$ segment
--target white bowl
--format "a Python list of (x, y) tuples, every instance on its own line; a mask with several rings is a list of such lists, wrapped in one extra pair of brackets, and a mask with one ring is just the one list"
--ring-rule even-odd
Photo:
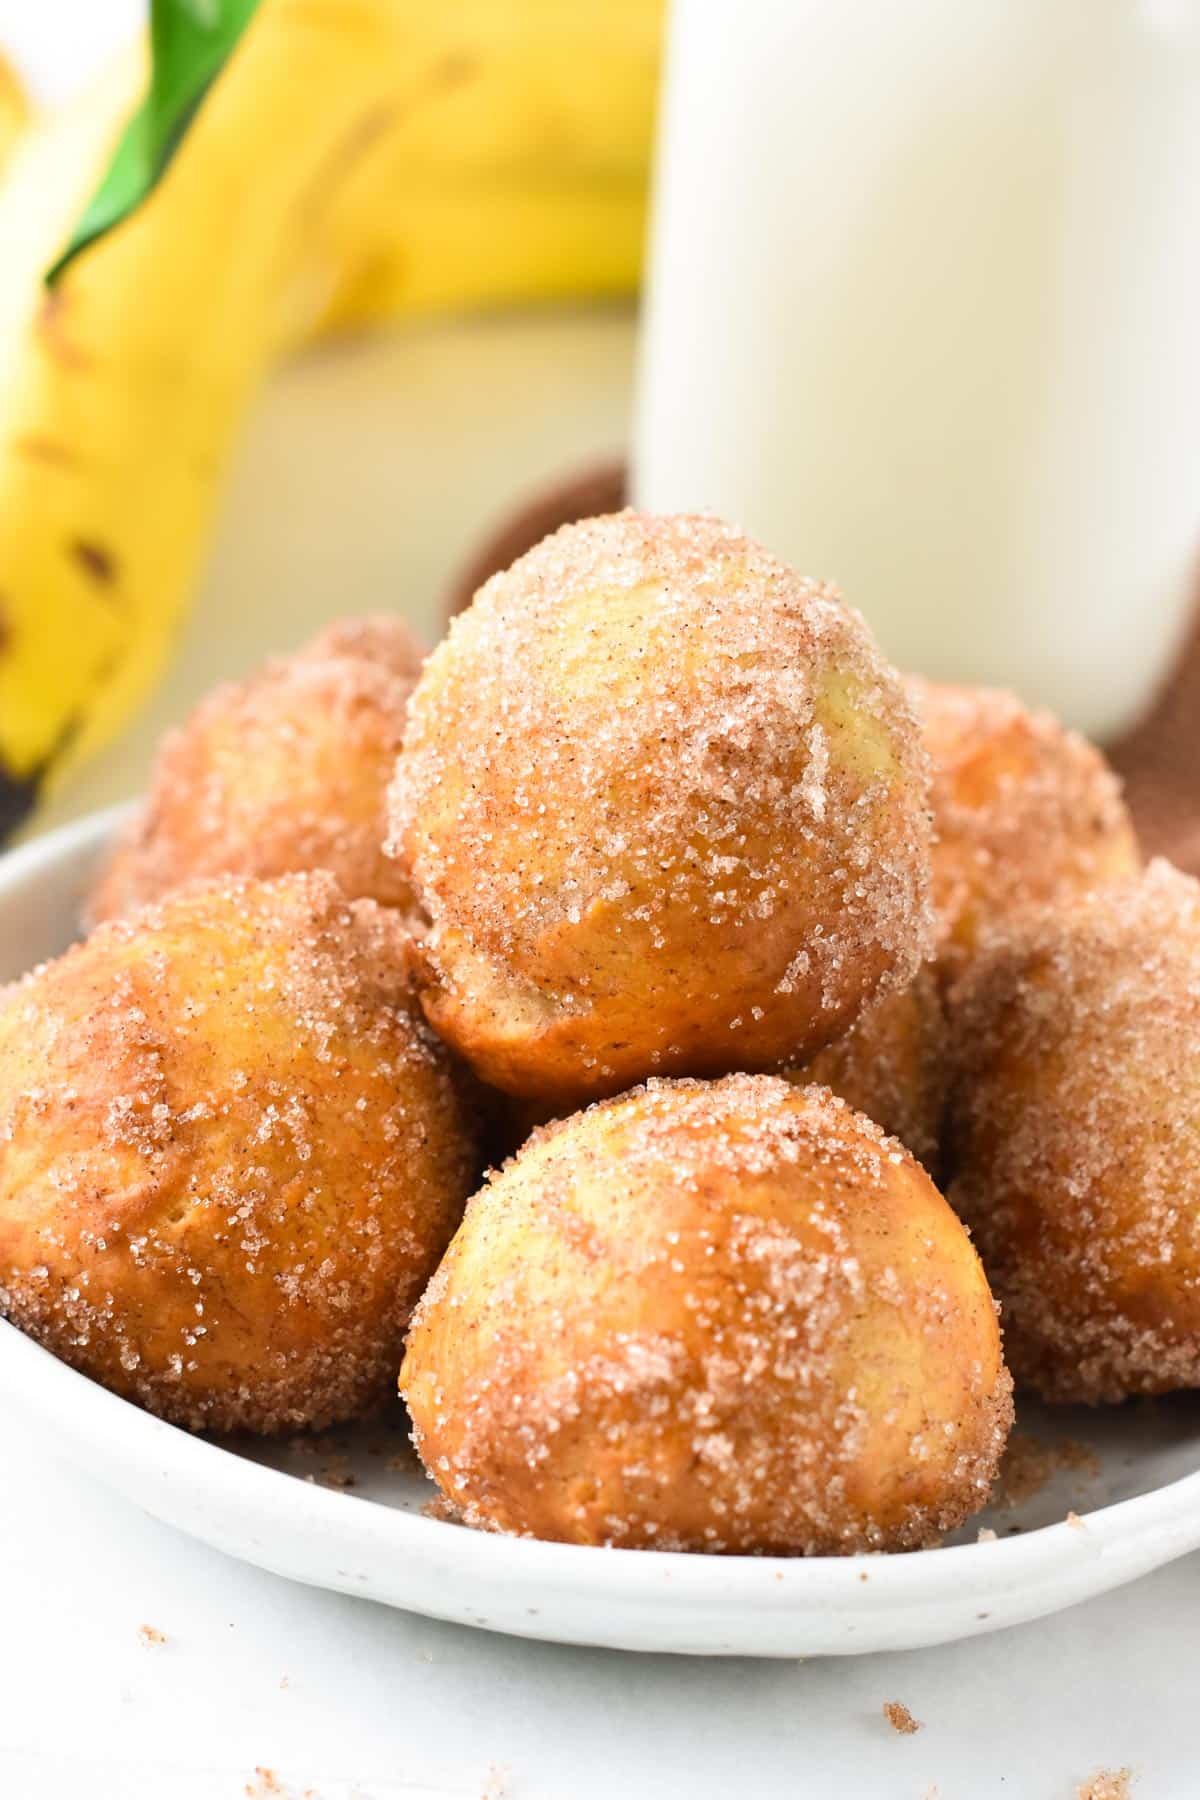
[[(780, 1560), (584, 1548), (485, 1535), (421, 1514), (433, 1491), (403, 1451), (404, 1419), (313, 1442), (206, 1441), (157, 1420), (70, 1369), (7, 1324), (0, 1324), (0, 1402), (19, 1410), (52, 1450), (169, 1523), (225, 1551), (280, 1574), (452, 1621), (556, 1641), (643, 1650), (786, 1657), (898, 1649), (966, 1637), (1044, 1615), (1121, 1584), (1200, 1545), (1200, 1409), (1200, 1396), (1095, 1411), (1019, 1409), (1019, 1430), (1041, 1440), (1082, 1439), (1095, 1454), (1095, 1473), (1065, 1468), (1018, 1507), (982, 1516), (947, 1547), (907, 1555)], [(122, 810), (82, 821), (0, 859), (0, 980), (62, 950), (76, 934), (81, 897)], [(320, 1485), (332, 1461), (334, 1479), (353, 1478), (352, 1492)], [(974, 1542), (980, 1523), (996, 1529), (995, 1541)]]

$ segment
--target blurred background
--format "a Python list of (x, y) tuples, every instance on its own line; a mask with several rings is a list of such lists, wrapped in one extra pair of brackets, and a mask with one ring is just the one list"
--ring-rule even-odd
[[(171, 639), (165, 667), (114, 739), (67, 774), (36, 811), (42, 829), (139, 790), (158, 739), (218, 679), (250, 667), (269, 652), (298, 645), (329, 617), (365, 610), (403, 611), (429, 643), (437, 639), (446, 592), (475, 549), (524, 497), (578, 467), (623, 449), (628, 439), (635, 326), (632, 298), (571, 302), (415, 321), (307, 349), (267, 375), (239, 431), (210, 539), (198, 563), (193, 597)], [(132, 0), (0, 0), (0, 51), (12, 58), (38, 99), (69, 104), (143, 23), (146, 8)]]
[[(295, 0), (155, 0), (159, 75), (185, 73), (225, 29), (236, 46), (193, 112), (164, 106), (172, 155), (157, 186), (80, 253), (48, 296), (41, 279), (77, 229), (143, 92), (146, 8), (132, 0), (0, 0), (0, 52), (14, 65), (31, 118), (0, 140), (0, 780), (5, 828), (45, 827), (138, 789), (157, 738), (217, 679), (300, 643), (330, 616), (372, 609), (401, 610), (432, 643), (457, 584), (527, 507), (582, 471), (627, 461), (633, 501), (654, 508), (713, 507), (860, 605), (894, 661), (938, 678), (1008, 685), (1114, 749), (1150, 847), (1200, 858), (1194, 791), (1200, 652), (1144, 730), (1179, 659), (1194, 609), (1200, 466), (1200, 236), (1200, 4), (1195, 0), (872, 0), (854, 8), (765, 0), (735, 10), (702, 0), (467, 0), (433, 12), (408, 0), (351, 0), (313, 12)], [(612, 481), (588, 491), (597, 506), (622, 492)]]

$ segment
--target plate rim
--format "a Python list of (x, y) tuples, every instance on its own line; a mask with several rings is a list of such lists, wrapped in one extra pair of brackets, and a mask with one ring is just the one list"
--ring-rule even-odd
[[(162, 1460), (155, 1449), (169, 1445), (171, 1460), (202, 1478), (206, 1491), (251, 1489), (268, 1513), (282, 1482), (294, 1507), (309, 1511), (313, 1523), (347, 1517), (345, 1503), (369, 1509), (382, 1529), (413, 1537), (415, 1547), (451, 1541), (470, 1558), (495, 1555), (494, 1546), (503, 1544), (519, 1559), (553, 1562), (562, 1575), (588, 1567), (617, 1572), (617, 1581), (639, 1580), (646, 1570), (674, 1577), (686, 1570), (719, 1591), (746, 1571), (803, 1571), (806, 1581), (862, 1584), (861, 1572), (893, 1571), (900, 1586), (927, 1585), (930, 1570), (945, 1568), (945, 1579), (932, 1588), (960, 1593), (964, 1564), (1029, 1563), (1034, 1573), (1047, 1553), (1068, 1539), (1083, 1542), (1085, 1534), (1066, 1520), (992, 1540), (909, 1551), (790, 1557), (700, 1553), (611, 1546), (589, 1546), (475, 1529), (413, 1513), (364, 1496), (328, 1488), (244, 1456), (224, 1444), (157, 1417), (69, 1365), (6, 1320), (0, 1319), (0, 1344), (38, 1360), (42, 1378), (87, 1399), (83, 1404), (95, 1410), (96, 1425), (83, 1431), (107, 1462), (113, 1449), (121, 1448), (125, 1465), (138, 1464), (151, 1479), (168, 1480), (168, 1472), (155, 1476)], [(1189, 1521), (1200, 1543), (1200, 1475), (1198, 1471), (1157, 1488), (1076, 1516), (1092, 1540), (1091, 1553), (1117, 1548), (1103, 1541), (1113, 1525), (1127, 1522), (1133, 1512), (1165, 1515), (1151, 1520), (1160, 1529), (1170, 1526), (1186, 1504), (1195, 1503), (1195, 1517)], [(0, 1355), (0, 1386), (22, 1407)], [(80, 1416), (70, 1400), (71, 1417)]]

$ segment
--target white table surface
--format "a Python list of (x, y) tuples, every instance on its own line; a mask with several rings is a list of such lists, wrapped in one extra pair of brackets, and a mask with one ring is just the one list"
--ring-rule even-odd
[[(1131, 1767), (1133, 1800), (1195, 1800), (1200, 1794), (1200, 1717), (1192, 1658), (1200, 1607), (1200, 1556), (1067, 1614), (969, 1644), (894, 1656), (801, 1664), (646, 1657), (541, 1646), (451, 1627), (283, 1582), (192, 1543), (49, 1461), (0, 1413), (0, 1800), (240, 1800), (245, 1794), (330, 1800), (818, 1800), (1068, 1800), (1097, 1769)], [(270, 647), (298, 642), (326, 616), (371, 605), (400, 606), (431, 626), (445, 577), (508, 501), (552, 473), (625, 441), (632, 322), (615, 312), (433, 328), (310, 358), (274, 382), (249, 430), (203, 589), (170, 674), (131, 732), (53, 801), (46, 824), (135, 790), (158, 732), (217, 676), (246, 666)], [(73, 7), (36, 7), (0, 0), (0, 42), (20, 28), (28, 62), (56, 68), (46, 35)], [(925, 1726), (901, 1738), (881, 1718), (883, 1701), (901, 1699)], [(161, 1646), (142, 1641), (143, 1624), (166, 1635)]]
[[(271, 1790), (254, 1772), (267, 1767), (294, 1800), (521, 1800), (933, 1800), (1072, 1800), (1076, 1784), (1101, 1766), (1133, 1766), (1135, 1800), (1193, 1800), (1200, 1788), (1200, 1725), (1195, 1700), (1194, 1643), (1200, 1604), (1200, 1558), (1190, 1558), (1128, 1589), (1058, 1617), (967, 1644), (895, 1656), (785, 1663), (650, 1657), (539, 1645), (435, 1623), (282, 1581), (195, 1545), (33, 1455), (1, 1420), (0, 1577), (4, 1626), (0, 1662), (0, 1793), (10, 1800), (229, 1800)], [(917, 1736), (900, 1738), (880, 1716), (883, 1701), (901, 1699), (924, 1724)], [(161, 1646), (142, 1642), (143, 1624), (166, 1635)]]

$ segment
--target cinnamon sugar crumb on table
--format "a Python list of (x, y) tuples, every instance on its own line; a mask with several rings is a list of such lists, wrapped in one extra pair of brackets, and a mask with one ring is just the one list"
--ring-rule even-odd
[(1127, 1767), (1116, 1771), (1100, 1770), (1076, 1787), (1077, 1800), (1132, 1800), (1132, 1773)]
[(270, 1795), (281, 1795), (284, 1791), (273, 1771), (263, 1766), (256, 1766), (254, 1784), (246, 1783), (244, 1791), (246, 1796), (253, 1800)]
[(893, 1700), (884, 1703), (882, 1710), (887, 1721), (896, 1732), (903, 1735), (913, 1735), (922, 1728), (922, 1722), (915, 1718), (907, 1707), (901, 1702)]

